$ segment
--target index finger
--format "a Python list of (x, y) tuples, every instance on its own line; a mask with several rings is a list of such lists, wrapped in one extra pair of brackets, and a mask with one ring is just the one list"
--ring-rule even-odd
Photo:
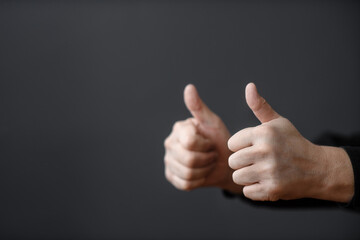
[(228, 147), (231, 151), (235, 152), (247, 147), (251, 146), (253, 141), (253, 131), (254, 127), (248, 127), (250, 128), (246, 128), (239, 131), (231, 137), (228, 141)]
[(214, 147), (214, 145), (211, 140), (208, 139), (203, 136), (198, 132), (197, 127), (191, 120), (190, 121), (186, 121), (185, 125), (184, 123), (182, 130), (178, 132), (178, 136), (177, 137), (180, 144), (186, 149), (191, 151), (206, 152), (211, 151)]

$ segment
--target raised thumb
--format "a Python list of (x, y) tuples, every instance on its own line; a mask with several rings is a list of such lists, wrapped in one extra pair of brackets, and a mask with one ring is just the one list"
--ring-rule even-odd
[(245, 91), (246, 101), (248, 105), (260, 122), (263, 123), (268, 122), (275, 119), (280, 117), (280, 115), (272, 109), (272, 107), (268, 104), (264, 98), (260, 96), (254, 83), (249, 83), (246, 87)]
[(191, 113), (194, 118), (200, 123), (204, 124), (208, 124), (212, 122), (215, 118), (216, 115), (211, 111), (201, 99), (194, 85), (190, 84), (189, 84), (185, 87), (184, 92), (184, 101), (187, 108)]

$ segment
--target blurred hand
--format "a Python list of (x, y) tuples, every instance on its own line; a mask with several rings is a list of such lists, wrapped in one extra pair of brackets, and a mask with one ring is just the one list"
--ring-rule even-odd
[(282, 199), (286, 200), (304, 198), (314, 198), (342, 202), (350, 201), (354, 193), (354, 178), (351, 163), (348, 156), (344, 150), (340, 148), (318, 146), (305, 139), (297, 130), (290, 121), (276, 113), (266, 101), (258, 93), (255, 85), (251, 83), (246, 86), (246, 100), (248, 105), (262, 124), (258, 126), (244, 129), (238, 132), (229, 139), (228, 144), (230, 150), (234, 152), (229, 158), (229, 166), (235, 170), (233, 174), (233, 181), (241, 186), (245, 186), (243, 190), (244, 195), (252, 200), (271, 201)]
[(193, 117), (183, 121), (179, 121), (174, 124), (171, 134), (166, 139), (164, 143), (165, 149), (165, 155), (164, 159), (165, 165), (165, 175), (168, 181), (173, 184), (176, 188), (183, 190), (190, 190), (201, 187), (210, 186), (214, 186), (234, 192), (241, 192), (243, 187), (236, 184), (232, 181), (232, 175), (233, 171), (228, 164), (228, 158), (231, 153), (227, 147), (227, 142), (230, 136), (229, 132), (221, 119), (206, 106), (200, 98), (194, 85), (187, 85), (184, 91), (184, 100), (187, 107)]

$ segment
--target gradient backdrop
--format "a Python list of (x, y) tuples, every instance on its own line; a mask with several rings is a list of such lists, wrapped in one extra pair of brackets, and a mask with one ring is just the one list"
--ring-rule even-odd
[(360, 131), (360, 2), (354, 1), (163, 1), (1, 1), (0, 6), (0, 239), (249, 239), (360, 239), (360, 215), (340, 209), (306, 209), (300, 210), (257, 208), (238, 200), (225, 199), (219, 189), (203, 189), (190, 192), (179, 192), (165, 180), (163, 172), (163, 140), (170, 132), (173, 122), (189, 117), (182, 99), (183, 88), (188, 83), (194, 83), (206, 103), (223, 118), (232, 133), (258, 123), (244, 102), (244, 87), (249, 80), (255, 82), (262, 93), (279, 113), (290, 119), (305, 137), (313, 139), (325, 130), (346, 134)]

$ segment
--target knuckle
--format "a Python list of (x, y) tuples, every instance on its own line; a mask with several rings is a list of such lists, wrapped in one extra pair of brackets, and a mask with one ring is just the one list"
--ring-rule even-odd
[(232, 179), (236, 184), (237, 182), (237, 178), (235, 172), (236, 174), (236, 171), (232, 173)]
[(275, 201), (279, 200), (279, 197), (282, 189), (280, 185), (275, 182), (271, 182), (273, 183), (269, 184), (266, 190), (269, 202), (270, 201)]
[(264, 143), (259, 146), (258, 153), (259, 156), (258, 157), (270, 159), (272, 162), (276, 163), (276, 159), (280, 156), (280, 153), (281, 149), (279, 149), (279, 146), (277, 146), (271, 143)]
[(186, 180), (190, 180), (194, 178), (194, 171), (190, 169), (186, 168), (187, 169), (183, 171), (183, 175)]
[(249, 191), (249, 188), (245, 187), (244, 186), (243, 191), (244, 196), (250, 199), (252, 199), (253, 198), (252, 193), (253, 192)]
[(192, 125), (193, 123), (193, 118), (189, 117), (191, 118), (188, 118), (184, 121), (187, 123)]
[(277, 159), (272, 159), (270, 162), (268, 171), (270, 175), (273, 178), (271, 179), (276, 179), (278, 175), (278, 167), (279, 169), (278, 162), (275, 160)]
[(285, 125), (286, 124), (292, 124), (290, 120), (288, 118), (282, 117), (281, 118)]
[(230, 168), (235, 169), (236, 169), (237, 164), (237, 160), (233, 157), (228, 159), (228, 164)]
[(276, 165), (275, 161), (269, 161), (263, 168), (263, 172), (264, 172), (269, 176), (272, 178), (274, 178), (276, 175)]
[(169, 155), (167, 153), (164, 157), (164, 163), (166, 167), (171, 163), (171, 157), (167, 156)]
[(185, 148), (189, 149), (193, 149), (194, 148), (196, 144), (196, 140), (195, 136), (191, 135), (193, 134), (189, 134), (183, 139), (182, 143), (183, 142)]
[(268, 104), (266, 99), (262, 97), (261, 98), (261, 106), (263, 106)]
[(169, 170), (166, 168), (165, 169), (164, 174), (166, 179), (170, 182), (171, 182), (171, 178)]
[(181, 189), (187, 191), (189, 191), (193, 189), (192, 185), (190, 181), (184, 181), (181, 185)]
[(196, 165), (196, 156), (193, 154), (189, 154), (184, 158), (184, 162), (186, 166), (190, 168), (194, 168)]
[(173, 126), (173, 131), (177, 131), (179, 128), (180, 130), (183, 124), (183, 121), (176, 121)]
[(270, 138), (274, 137), (276, 134), (276, 130), (273, 126), (269, 125), (260, 125), (257, 129), (258, 133), (262, 136)]
[(232, 174), (232, 178), (235, 183), (240, 184), (241, 174), (238, 170), (236, 172), (235, 170)]
[(273, 152), (273, 147), (269, 144), (265, 144), (267, 143), (260, 145), (258, 150), (258, 154), (262, 157), (265, 157), (269, 155)]
[(171, 141), (170, 137), (167, 137), (164, 141), (164, 147), (167, 149), (171, 147)]
[(276, 131), (275, 128), (269, 125), (268, 125), (264, 128), (263, 132), (264, 130), (264, 135), (268, 137), (272, 137), (276, 135)]

